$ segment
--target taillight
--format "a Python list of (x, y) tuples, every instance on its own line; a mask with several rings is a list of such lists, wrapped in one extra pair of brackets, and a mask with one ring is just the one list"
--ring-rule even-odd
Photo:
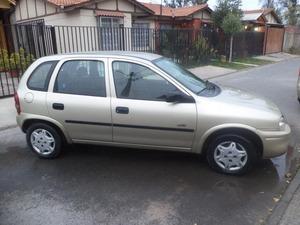
[(18, 114), (22, 113), (21, 112), (21, 109), (20, 104), (19, 97), (16, 91), (14, 97), (15, 103), (15, 107)]

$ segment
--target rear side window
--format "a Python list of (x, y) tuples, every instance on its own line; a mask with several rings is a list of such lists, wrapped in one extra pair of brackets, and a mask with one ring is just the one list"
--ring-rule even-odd
[(27, 85), (29, 89), (34, 90), (43, 91), (47, 91), (50, 78), (51, 75), (58, 61), (48, 61), (50, 62), (45, 62), (39, 65), (32, 73), (28, 80)]
[(64, 63), (61, 67), (56, 79), (54, 88), (54, 92), (61, 93), (79, 95), (95, 96), (102, 97), (106, 97), (105, 76), (104, 63), (100, 61), (92, 60), (72, 60)]

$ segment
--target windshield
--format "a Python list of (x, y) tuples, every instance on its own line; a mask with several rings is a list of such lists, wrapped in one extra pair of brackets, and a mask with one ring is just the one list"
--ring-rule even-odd
[(155, 60), (154, 59), (153, 63), (165, 72), (171, 76), (182, 84), (190, 90), (197, 94), (201, 93), (204, 89), (206, 89), (206, 82), (196, 76), (195, 75), (179, 65), (166, 58), (160, 58)]

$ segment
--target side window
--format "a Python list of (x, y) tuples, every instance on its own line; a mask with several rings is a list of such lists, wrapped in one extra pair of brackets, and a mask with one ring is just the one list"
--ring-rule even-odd
[(47, 91), (48, 87), (48, 84), (53, 71), (58, 61), (48, 61), (50, 62), (45, 62), (41, 64), (33, 71), (28, 80), (27, 83), (28, 88), (32, 90), (45, 91)]
[(73, 61), (68, 61), (64, 63), (61, 67), (56, 79), (54, 87), (54, 92), (61, 93), (79, 95), (97, 96), (102, 97), (106, 97), (105, 76), (104, 63), (99, 61), (93, 60), (71, 60)]
[(160, 101), (164, 101), (167, 95), (180, 93), (180, 91), (172, 84), (150, 69), (144, 66), (137, 64), (128, 62), (115, 61), (113, 64), (113, 74), (116, 92), (118, 98), (133, 99), (143, 100)]

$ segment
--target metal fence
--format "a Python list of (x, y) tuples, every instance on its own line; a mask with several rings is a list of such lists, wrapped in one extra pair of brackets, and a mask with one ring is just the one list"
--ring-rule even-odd
[[(27, 24), (2, 25), (5, 35), (0, 35), (0, 43), (5, 43), (6, 48), (0, 49), (0, 97), (10, 96), (14, 94), (19, 81), (20, 77), (29, 65), (36, 59), (40, 57), (54, 54), (78, 52), (97, 51), (109, 51), (113, 50), (128, 51), (139, 51), (157, 53), (173, 59), (182, 64), (188, 64), (195, 61), (207, 61), (216, 54), (224, 54), (226, 49), (225, 46), (225, 38), (217, 32), (211, 29), (204, 29), (200, 30), (190, 29), (156, 29), (112, 27), (84, 26), (48, 26), (41, 23)], [(242, 45), (248, 45), (246, 38), (242, 43)], [(254, 48), (249, 45), (248, 49), (252, 51)], [(235, 49), (241, 49), (235, 45)]]
[[(217, 39), (218, 35), (215, 31), (209, 30), (173, 29), (156, 29), (112, 27), (80, 26), (48, 26), (41, 23), (27, 24), (2, 25), (5, 33), (5, 40), (0, 35), (0, 42), (6, 42), (6, 49), (0, 49), (0, 97), (13, 95), (19, 81), (20, 76), (33, 61), (40, 57), (54, 54), (78, 52), (97, 51), (109, 51), (113, 50), (128, 51), (139, 51), (156, 53), (161, 54), (181, 63), (185, 64), (190, 62), (195, 54), (201, 55), (208, 54), (208, 50), (216, 47), (218, 42)], [(201, 40), (202, 45), (198, 45), (197, 51), (195, 53), (195, 44)], [(205, 52), (200, 48), (207, 48)]]

